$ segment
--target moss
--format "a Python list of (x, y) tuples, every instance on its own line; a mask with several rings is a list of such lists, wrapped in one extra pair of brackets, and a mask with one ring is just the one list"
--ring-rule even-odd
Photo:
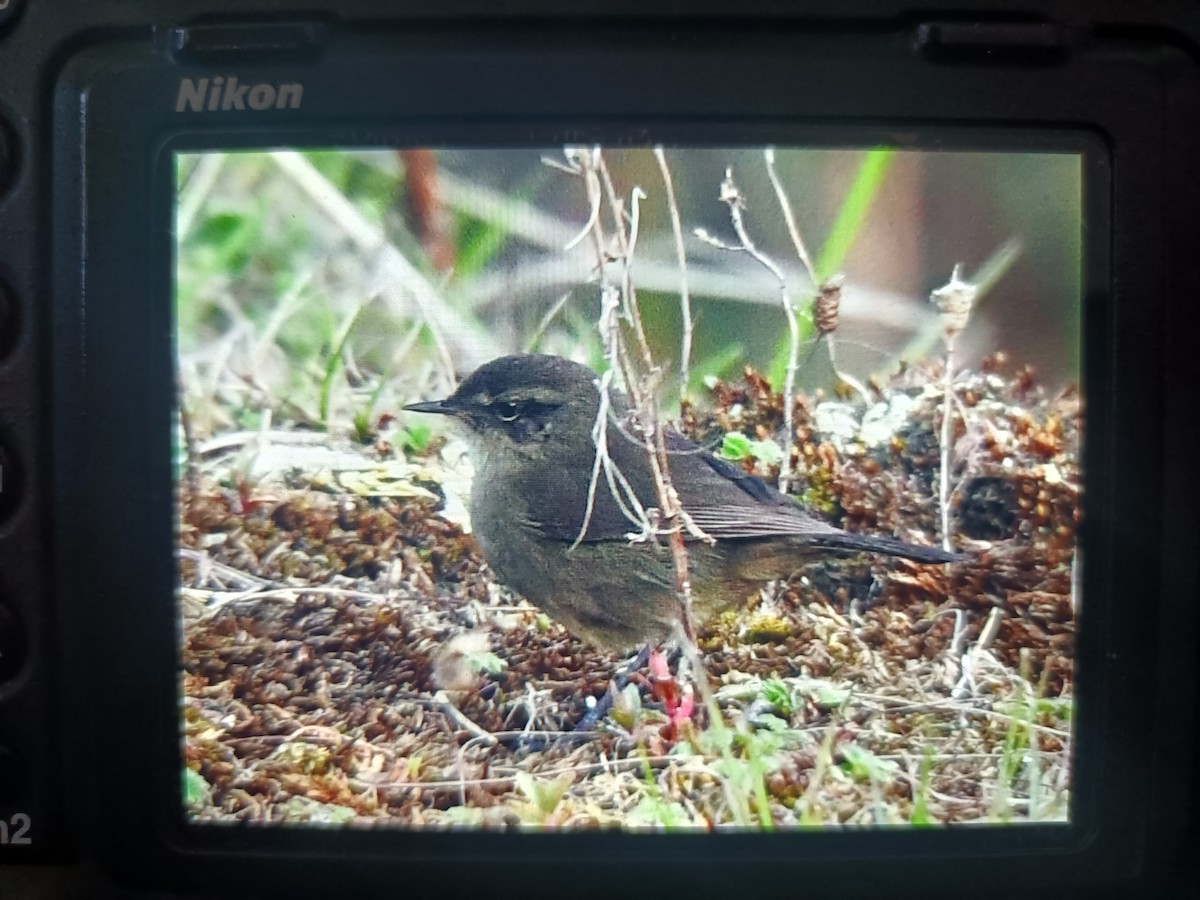
[(741, 631), (740, 636), (742, 641), (746, 643), (773, 643), (783, 641), (790, 637), (794, 629), (793, 623), (789, 619), (779, 616), (766, 613), (760, 613), (752, 616)]

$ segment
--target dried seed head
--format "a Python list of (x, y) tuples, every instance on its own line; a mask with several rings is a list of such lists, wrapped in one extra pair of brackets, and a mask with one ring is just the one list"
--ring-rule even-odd
[(739, 208), (744, 208), (745, 204), (744, 198), (733, 180), (731, 168), (726, 168), (725, 178), (721, 182), (719, 197), (720, 201)]
[(813, 311), (815, 324), (820, 334), (825, 335), (833, 332), (838, 328), (841, 293), (844, 280), (842, 275), (833, 275), (822, 284), (814, 301)]
[(950, 280), (946, 285), (931, 292), (930, 300), (939, 308), (944, 339), (949, 344), (964, 330), (968, 322), (971, 310), (978, 292), (978, 286), (960, 278), (961, 264), (955, 264)]

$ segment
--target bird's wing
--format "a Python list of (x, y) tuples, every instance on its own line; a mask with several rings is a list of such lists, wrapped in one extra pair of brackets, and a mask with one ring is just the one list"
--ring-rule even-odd
[[(961, 561), (967, 557), (935, 547), (910, 544), (889, 538), (846, 532), (813, 515), (762, 480), (702, 448), (676, 432), (666, 432), (671, 480), (690, 521), (709, 538), (731, 541), (774, 537), (798, 538), (800, 544), (837, 551), (881, 553), (933, 564)], [(579, 538), (587, 496), (580, 494), (579, 480), (558, 472), (541, 474), (540, 495), (558, 498), (531, 524), (546, 536), (571, 542)], [(643, 509), (658, 507), (658, 495), (644, 448), (619, 430), (609, 429), (608, 449), (611, 457)], [(603, 476), (594, 492), (583, 542), (626, 541), (639, 534), (639, 527), (622, 510)], [(627, 496), (623, 501), (626, 507), (631, 506)], [(689, 532), (688, 540), (699, 539)]]
[[(838, 529), (815, 517), (757, 477), (745, 473), (740, 467), (720, 458), (674, 431), (666, 432), (671, 479), (685, 511), (699, 529), (716, 540), (786, 535), (797, 536), (842, 534)], [(614, 475), (619, 501), (602, 473), (594, 492), (584, 542), (627, 540), (638, 533), (638, 525), (621, 509), (632, 510), (633, 503), (615, 475), (618, 471), (643, 510), (660, 506), (653, 476), (644, 448), (622, 430), (610, 428), (608, 438), (609, 455), (615, 466)], [(587, 496), (571, 498), (579, 489), (560, 473), (540, 473), (539, 494), (557, 499), (538, 510), (534, 524), (545, 536), (574, 542), (580, 533)]]

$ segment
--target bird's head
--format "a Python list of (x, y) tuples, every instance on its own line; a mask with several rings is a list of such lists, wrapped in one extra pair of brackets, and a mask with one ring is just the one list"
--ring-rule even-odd
[(450, 396), (440, 400), (409, 404), (405, 410), (449, 415), (465, 425), (472, 448), (488, 455), (498, 452), (515, 453), (524, 458), (540, 459), (546, 455), (546, 442), (553, 439), (556, 450), (586, 452), (589, 465), (592, 448), (591, 434), (599, 404), (596, 374), (586, 367), (561, 357), (548, 355), (513, 355), (492, 360), (475, 371)]

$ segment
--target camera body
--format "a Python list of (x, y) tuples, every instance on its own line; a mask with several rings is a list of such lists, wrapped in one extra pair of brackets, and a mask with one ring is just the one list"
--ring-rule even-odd
[[(767, 890), (786, 893), (804, 876), (855, 894), (894, 876), (901, 890), (954, 890), (962, 862), (992, 857), (1000, 893), (1030, 882), (1048, 893), (1156, 883), (1183, 870), (1186, 842), (1195, 838), (1195, 543), (1196, 339), (1191, 307), (1200, 290), (1194, 247), (1200, 192), (1194, 169), (1200, 142), (1200, 14), (1194, 4), (1040, 3), (939, 2), (906, 9), (870, 2), (653, 5), (618, 3), (596, 11), (534, 1), (506, 5), (414, 3), (388, 10), (355, 0), (283, 10), (278, 3), (7, 1), (0, 20), (0, 875), (24, 863), (61, 867), (92, 859), (120, 881), (154, 889), (262, 890), (404, 885), (434, 893), (495, 889), (496, 867), (536, 864), (549, 877), (575, 878), (598, 859), (620, 859), (631, 883), (736, 888), (751, 865)], [(1076, 811), (1069, 826), (994, 833), (874, 833), (678, 836), (341, 832), (326, 834), (198, 830), (181, 823), (176, 627), (172, 516), (174, 382), (172, 295), (174, 149), (330, 146), (468, 146), (770, 143), (784, 137), (808, 143), (1002, 149), (1084, 148), (1083, 371), (1089, 429), (1085, 446), (1088, 621), (1080, 636)]]

